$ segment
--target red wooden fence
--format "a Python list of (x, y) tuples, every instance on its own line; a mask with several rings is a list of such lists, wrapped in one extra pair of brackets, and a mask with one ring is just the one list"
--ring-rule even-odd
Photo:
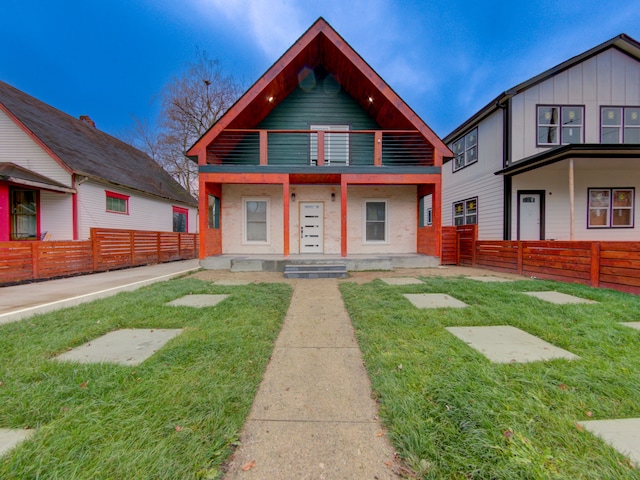
[[(446, 261), (460, 265), (481, 267), (492, 270), (518, 274), (531, 277), (577, 283), (598, 287), (610, 288), (640, 295), (640, 242), (582, 241), (501, 241), (477, 240), (477, 229), (461, 227), (446, 227), (450, 245), (455, 241), (456, 252), (444, 251), (445, 238), (443, 233), (443, 247), (442, 264)], [(450, 261), (455, 257), (455, 262)]]
[(197, 234), (106, 229), (91, 229), (90, 241), (22, 241), (0, 242), (0, 284), (10, 283), (115, 269), (198, 257), (198, 243)]

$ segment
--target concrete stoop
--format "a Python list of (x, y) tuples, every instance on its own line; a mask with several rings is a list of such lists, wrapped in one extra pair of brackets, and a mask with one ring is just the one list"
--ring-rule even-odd
[(307, 263), (302, 263), (300, 264), (293, 264), (285, 265), (284, 274), (284, 278), (316, 279), (321, 278), (347, 278), (347, 271), (346, 264), (342, 263), (341, 264)]

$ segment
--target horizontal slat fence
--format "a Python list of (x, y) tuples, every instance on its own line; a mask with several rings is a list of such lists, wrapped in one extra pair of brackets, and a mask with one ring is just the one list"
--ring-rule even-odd
[(198, 258), (198, 234), (106, 229), (91, 229), (90, 241), (22, 241), (0, 242), (0, 284), (12, 283), (101, 271), (194, 258)]
[(475, 261), (472, 266), (532, 277), (584, 284), (596, 287), (609, 288), (640, 295), (640, 242), (550, 241), (479, 241), (475, 242)]

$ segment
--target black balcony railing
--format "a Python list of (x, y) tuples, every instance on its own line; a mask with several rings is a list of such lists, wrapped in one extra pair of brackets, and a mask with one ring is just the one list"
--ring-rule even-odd
[(317, 167), (330, 166), (433, 166), (433, 147), (416, 131), (369, 130), (333, 131), (289, 130), (234, 130), (224, 130), (209, 147), (207, 151), (207, 164), (234, 165), (313, 166)]

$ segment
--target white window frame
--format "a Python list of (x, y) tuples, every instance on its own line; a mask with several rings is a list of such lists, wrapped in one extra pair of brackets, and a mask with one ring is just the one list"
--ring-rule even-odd
[(453, 166), (453, 172), (455, 172), (478, 161), (478, 128), (476, 127), (455, 141), (450, 145), (451, 149), (454, 153)]
[[(270, 197), (242, 197), (242, 236), (244, 245), (270, 245)], [(266, 202), (266, 240), (248, 240), (247, 237), (248, 230), (247, 217), (247, 202)]]
[[(363, 200), (362, 221), (362, 240), (364, 245), (378, 245), (389, 244), (389, 203), (388, 199), (374, 198), (368, 198)], [(384, 232), (384, 240), (367, 240), (367, 203), (384, 203), (385, 207)]]
[[(345, 156), (344, 159), (334, 159), (334, 165), (340, 165), (349, 166), (349, 133), (328, 133), (331, 132), (350, 132), (350, 125), (346, 124), (313, 124), (308, 128), (311, 130), (326, 132), (324, 139), (325, 144), (324, 147), (325, 154), (324, 165), (331, 165), (332, 141), (334, 145), (333, 148), (337, 150), (341, 155), (344, 151)], [(318, 135), (315, 133), (310, 133), (310, 165), (317, 165), (318, 152), (317, 148), (318, 140)]]

